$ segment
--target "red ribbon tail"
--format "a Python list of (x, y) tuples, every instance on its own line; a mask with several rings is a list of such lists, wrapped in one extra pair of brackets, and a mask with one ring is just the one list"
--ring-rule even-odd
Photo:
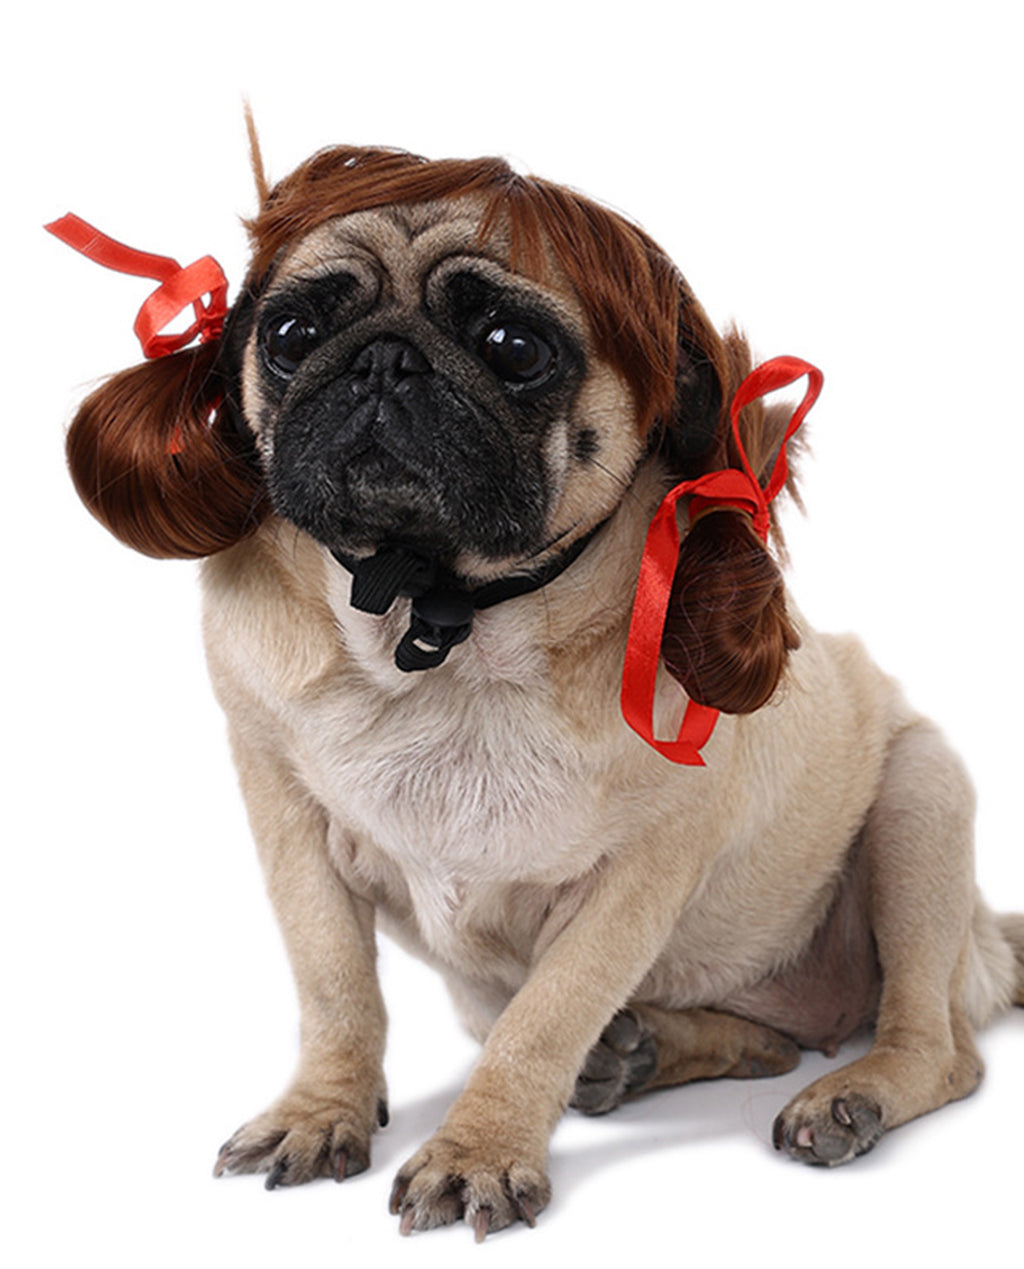
[(101, 266), (124, 273), (164, 282), (181, 268), (174, 259), (138, 251), (109, 237), (72, 212), (43, 227), (67, 245)]

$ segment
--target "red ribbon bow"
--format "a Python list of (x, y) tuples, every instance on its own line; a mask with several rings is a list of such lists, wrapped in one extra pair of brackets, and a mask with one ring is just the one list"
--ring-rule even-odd
[[(795, 357), (778, 357), (759, 366), (742, 381), (729, 409), (733, 434), (744, 469), (723, 469), (677, 485), (662, 501), (650, 525), (645, 544), (625, 656), (621, 703), (623, 715), (631, 728), (663, 756), (678, 764), (705, 766), (699, 751), (711, 736), (720, 711), (689, 700), (678, 735), (675, 741), (659, 740), (654, 736), (653, 711), (662, 639), (679, 552), (676, 505), (681, 497), (691, 496), (690, 521), (699, 513), (717, 507), (731, 507), (751, 514), (758, 537), (767, 542), (769, 527), (769, 504), (784, 485), (788, 474), (786, 445), (817, 398), (824, 378), (817, 368)], [(804, 397), (791, 418), (767, 486), (762, 490), (751, 468), (739, 435), (739, 411), (757, 398), (788, 385), (806, 375), (809, 382)]]
[[(173, 259), (135, 250), (106, 236), (83, 220), (70, 213), (44, 227), (72, 248), (99, 264), (117, 271), (155, 280), (162, 283), (141, 306), (133, 328), (148, 359), (167, 356), (187, 346), (197, 337), (204, 343), (219, 338), (227, 311), (227, 281), (221, 267), (212, 257), (205, 256), (184, 268)], [(165, 335), (159, 332), (190, 306), (196, 320), (182, 333)]]

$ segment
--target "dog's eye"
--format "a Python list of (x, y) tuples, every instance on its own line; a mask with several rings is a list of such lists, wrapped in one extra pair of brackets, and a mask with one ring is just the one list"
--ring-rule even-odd
[(295, 373), (304, 359), (320, 342), (321, 336), (315, 325), (301, 318), (286, 316), (271, 323), (264, 329), (263, 340), (264, 357), (269, 367), (280, 376), (289, 377)]
[(550, 370), (555, 360), (555, 350), (541, 337), (521, 324), (509, 322), (492, 326), (482, 335), (479, 352), (483, 360), (497, 376), (511, 383), (533, 383), (544, 377)]

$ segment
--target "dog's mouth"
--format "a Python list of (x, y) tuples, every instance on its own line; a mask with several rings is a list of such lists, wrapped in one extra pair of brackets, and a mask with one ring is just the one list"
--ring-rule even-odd
[(402, 545), (451, 562), (468, 552), (489, 560), (531, 556), (543, 547), (546, 505), (542, 494), (521, 477), (497, 472), (483, 461), (455, 461), (446, 466), (435, 453), (424, 452), (420, 461), (396, 458), (393, 453), (375, 445), (344, 461), (315, 460), (294, 462), (276, 455), (270, 478), (271, 498), (277, 512), (332, 550), (365, 553), (386, 545)]

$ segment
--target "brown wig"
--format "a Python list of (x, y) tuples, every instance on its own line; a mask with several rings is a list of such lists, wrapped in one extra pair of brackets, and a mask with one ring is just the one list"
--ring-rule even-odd
[(257, 277), (266, 274), (281, 250), (331, 218), (375, 207), (478, 195), (485, 201), (480, 231), (481, 241), (501, 227), (510, 235), (512, 268), (541, 282), (545, 279), (548, 250), (575, 289), (590, 325), (598, 353), (617, 370), (633, 392), (641, 429), (646, 432), (656, 418), (670, 417), (676, 394), (677, 334), (711, 360), (717, 357), (719, 340), (670, 259), (643, 231), (615, 213), (573, 191), (539, 178), (518, 175), (502, 158), (430, 161), (401, 151), (336, 147), (318, 152), (273, 188), (257, 216), (246, 223), (254, 248), (252, 271)]
[(756, 711), (771, 698), (783, 673), (789, 652), (799, 647), (799, 639), (787, 615), (783, 580), (776, 564), (755, 533), (748, 517), (736, 511), (716, 510), (701, 516), (689, 531), (680, 553), (662, 643), (662, 655), (667, 668), (694, 701), (732, 714)]
[[(249, 310), (288, 245), (332, 218), (384, 205), (476, 196), (482, 200), (481, 239), (501, 229), (510, 239), (513, 268), (542, 282), (552, 260), (577, 291), (599, 355), (617, 371), (631, 390), (642, 435), (660, 429), (662, 450), (689, 478), (716, 467), (739, 464), (726, 425), (726, 406), (750, 364), (745, 341), (734, 333), (719, 337), (671, 260), (640, 228), (576, 192), (538, 178), (521, 176), (501, 159), (430, 161), (401, 151), (336, 147), (317, 153), (268, 191), (256, 145), (252, 152), (262, 206), (247, 224), (254, 252), (243, 299)], [(85, 400), (71, 426), (66, 447), (73, 477), (86, 506), (116, 535), (146, 555), (200, 557), (225, 549), (251, 532), (270, 509), (261, 473), (236, 398), (228, 334), (220, 343), (184, 350), (116, 375)], [(684, 542), (665, 639), (666, 662), (693, 697), (723, 709), (752, 710), (771, 694), (795, 637), (786, 619), (779, 573), (761, 543), (735, 513), (710, 515)], [(757, 472), (774, 456), (758, 404), (743, 412), (746, 449)], [(687, 451), (687, 431), (709, 441)], [(766, 643), (777, 652), (762, 656)]]
[(73, 421), (66, 440), (67, 460), (76, 489), (88, 509), (117, 537), (143, 554), (163, 558), (200, 558), (229, 547), (254, 530), (268, 510), (264, 488), (251, 453), (251, 443), (228, 425), (227, 412), (221, 409), (226, 386), (216, 368), (220, 348), (212, 342), (152, 360), (113, 376), (83, 402)]

